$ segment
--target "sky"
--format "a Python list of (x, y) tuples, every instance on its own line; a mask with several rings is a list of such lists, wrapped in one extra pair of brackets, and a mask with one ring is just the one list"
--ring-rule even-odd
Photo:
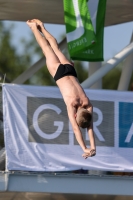
[[(127, 23), (121, 24), (104, 28), (104, 60), (106, 61), (110, 59), (119, 52), (130, 43), (131, 35), (132, 37), (133, 27), (133, 22), (129, 22)], [(12, 42), (16, 47), (19, 53), (22, 49), (21, 48), (20, 42), (21, 38), (25, 38), (29, 39), (30, 37), (31, 31), (30, 29), (25, 22), (24, 22), (5, 21), (4, 22), (7, 27), (8, 26), (13, 23), (15, 26), (13, 32), (13, 38)], [(56, 38), (59, 43), (61, 40), (61, 35), (63, 35), (66, 33), (65, 26), (65, 25), (46, 24), (45, 25), (46, 29)], [(83, 63), (86, 65), (87, 63), (88, 62)]]

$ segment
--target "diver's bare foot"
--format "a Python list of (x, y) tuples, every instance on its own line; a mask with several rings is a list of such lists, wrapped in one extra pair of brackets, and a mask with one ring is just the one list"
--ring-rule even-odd
[(87, 149), (83, 155), (81, 156), (84, 157), (86, 160), (88, 157), (92, 157), (96, 155), (96, 150), (94, 149)]
[(37, 24), (38, 31), (39, 30), (42, 34), (42, 28), (44, 28), (44, 26), (43, 22), (39, 21), (41, 20), (35, 19), (34, 19)]
[(29, 20), (26, 22), (29, 27), (33, 30), (35, 28), (37, 28), (37, 24), (36, 24), (35, 20)]

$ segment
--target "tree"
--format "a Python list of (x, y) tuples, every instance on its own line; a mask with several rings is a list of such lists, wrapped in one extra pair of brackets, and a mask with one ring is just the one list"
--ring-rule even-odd
[(12, 35), (13, 25), (9, 26), (11, 27), (6, 28), (3, 22), (0, 22), (0, 39), (1, 37), (0, 44), (0, 73), (2, 74), (6, 74), (7, 79), (8, 77), (9, 82), (13, 80), (27, 68), (27, 66), (29, 66), (31, 62), (31, 57), (27, 54), (24, 58), (23, 56), (18, 54), (16, 48), (12, 45), (11, 40), (12, 42)]
[(117, 90), (118, 85), (121, 73), (121, 69), (118, 67), (117, 67), (113, 69), (109, 72), (103, 77), (103, 89), (106, 89)]

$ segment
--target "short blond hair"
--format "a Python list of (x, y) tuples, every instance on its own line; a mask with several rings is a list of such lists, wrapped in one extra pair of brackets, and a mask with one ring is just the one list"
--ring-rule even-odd
[(82, 128), (86, 128), (90, 127), (92, 118), (92, 114), (86, 109), (81, 109), (83, 110), (79, 110), (77, 111), (77, 115), (76, 120), (78, 125)]

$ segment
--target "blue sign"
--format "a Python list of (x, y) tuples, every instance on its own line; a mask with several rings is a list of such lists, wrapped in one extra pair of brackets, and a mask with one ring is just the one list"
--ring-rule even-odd
[(129, 103), (121, 102), (119, 104), (119, 147), (130, 148), (132, 148), (133, 146), (133, 103)]

